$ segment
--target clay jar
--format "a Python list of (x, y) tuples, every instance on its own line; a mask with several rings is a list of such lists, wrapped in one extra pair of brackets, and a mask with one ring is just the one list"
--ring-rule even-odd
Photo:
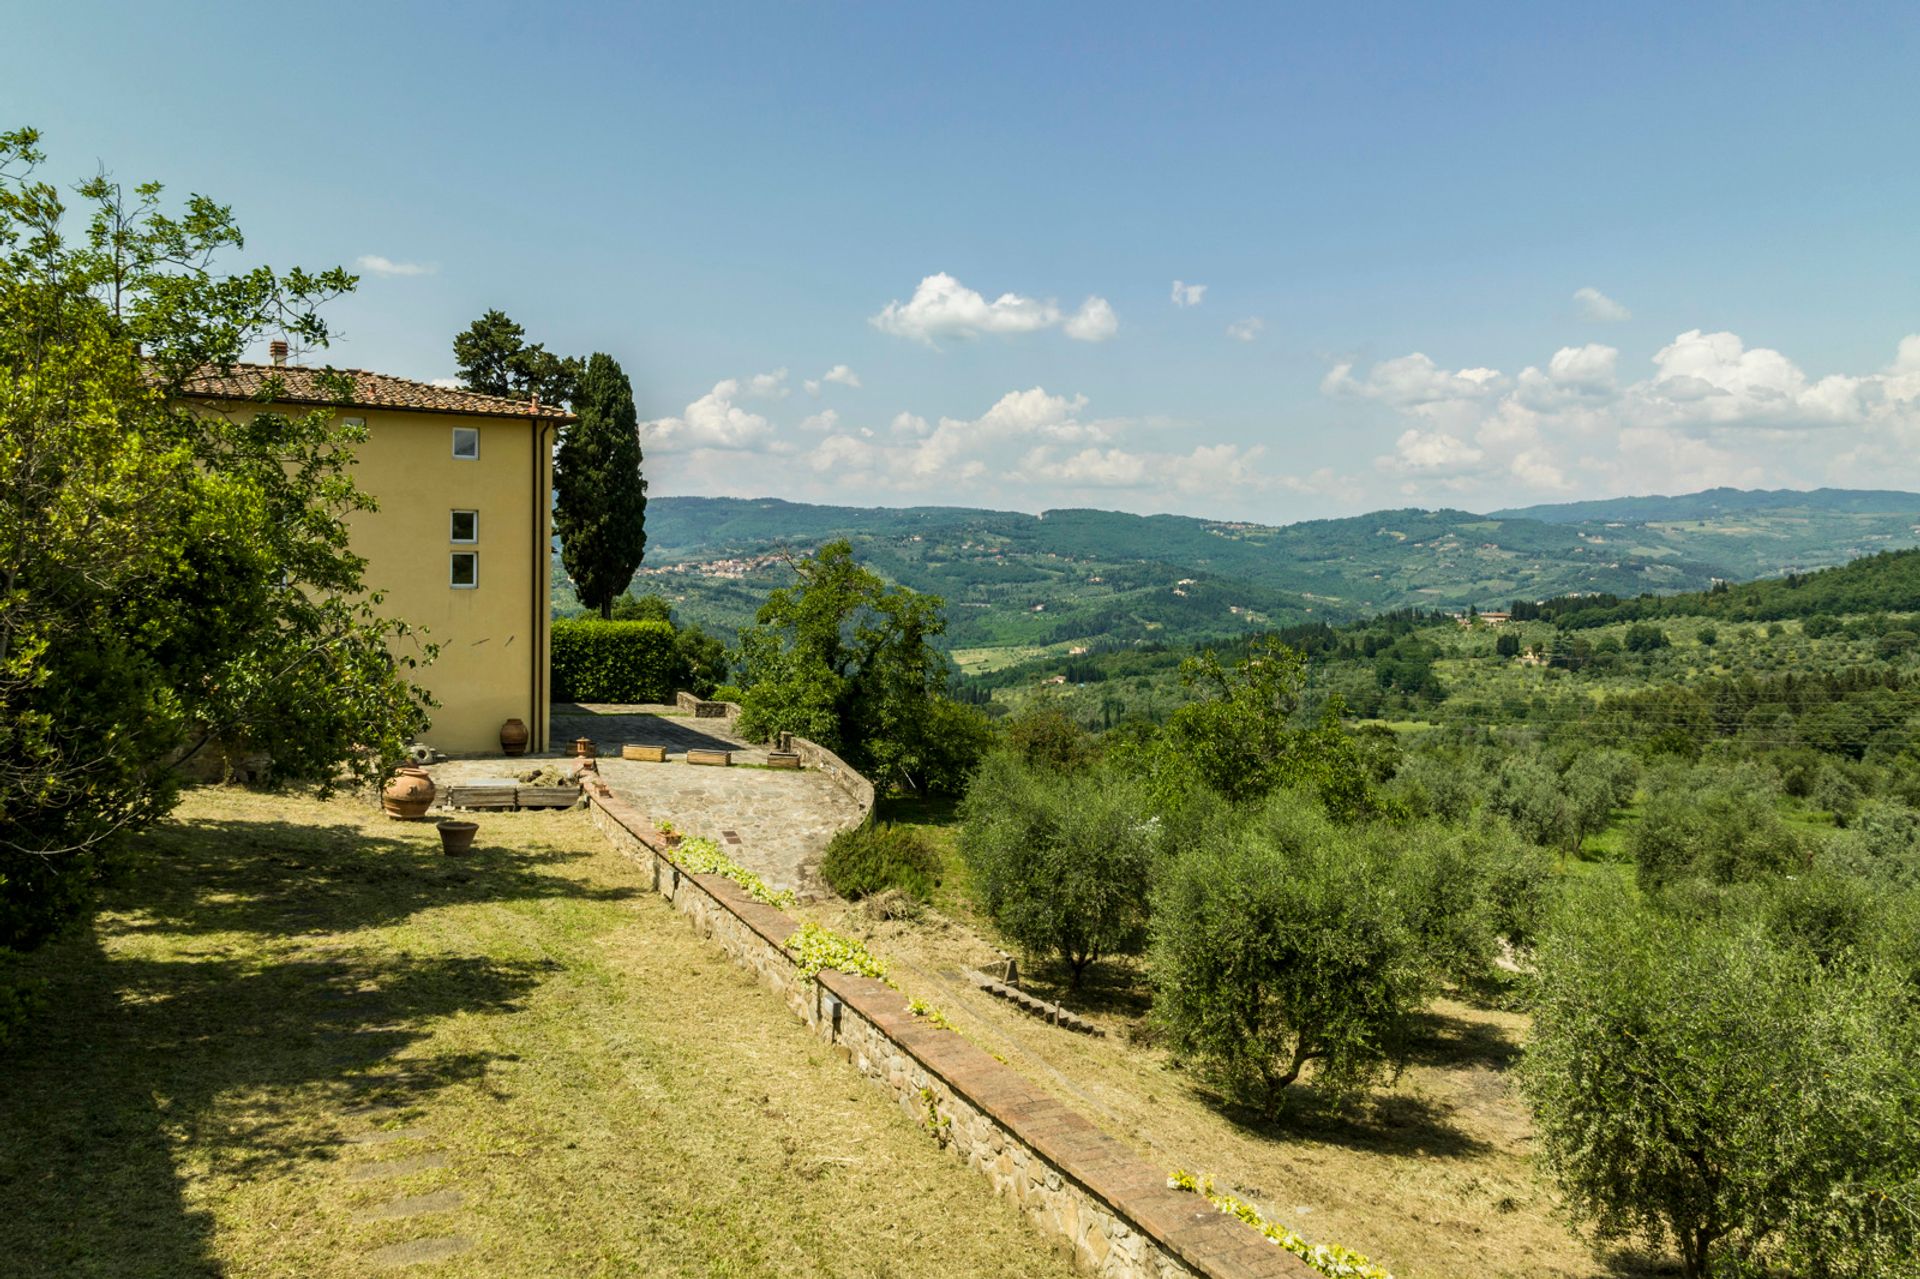
[(509, 718), (500, 729), (499, 738), (503, 753), (508, 756), (519, 756), (525, 752), (529, 738), (528, 726), (520, 718)]
[(425, 815), (435, 796), (435, 785), (425, 769), (417, 766), (404, 766), (399, 768), (383, 790), (382, 805), (388, 816), (397, 819), (416, 819)]

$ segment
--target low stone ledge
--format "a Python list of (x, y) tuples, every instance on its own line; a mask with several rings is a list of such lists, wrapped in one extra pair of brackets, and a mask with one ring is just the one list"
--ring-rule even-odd
[(1080, 1266), (1105, 1279), (1315, 1279), (1317, 1272), (1197, 1196), (1167, 1187), (1164, 1173), (1029, 1080), (964, 1038), (913, 1015), (900, 992), (877, 980), (827, 970), (809, 982), (784, 944), (799, 927), (784, 912), (753, 899), (725, 876), (686, 873), (657, 842), (650, 825), (632, 806), (615, 797), (595, 795), (592, 818), (616, 849), (650, 867), (656, 891), (784, 999), (791, 1011), (844, 1051), (848, 1060), (940, 1141), (1023, 1209), (1042, 1229), (1065, 1235)]

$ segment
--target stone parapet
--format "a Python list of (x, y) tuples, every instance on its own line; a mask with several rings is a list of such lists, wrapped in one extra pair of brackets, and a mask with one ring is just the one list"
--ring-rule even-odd
[(880, 981), (828, 971), (808, 980), (785, 944), (799, 927), (786, 913), (753, 900), (723, 876), (686, 874), (655, 841), (651, 825), (638, 811), (613, 795), (595, 795), (592, 818), (615, 847), (647, 868), (654, 888), (702, 934), (759, 977), (790, 1009), (937, 1140), (1020, 1206), (1039, 1227), (1066, 1237), (1080, 1266), (1103, 1279), (1314, 1279), (1315, 1271), (1256, 1232), (1192, 1194), (1168, 1187), (1166, 1173), (1025, 1078), (959, 1035), (912, 1015), (902, 994)]

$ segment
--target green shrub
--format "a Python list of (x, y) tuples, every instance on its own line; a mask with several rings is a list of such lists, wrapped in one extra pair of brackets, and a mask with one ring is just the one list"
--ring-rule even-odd
[(940, 856), (916, 830), (889, 824), (857, 827), (841, 831), (831, 840), (820, 866), (821, 875), (837, 894), (854, 901), (890, 888), (901, 890), (919, 901), (926, 901), (941, 882), (942, 866)]
[(659, 620), (609, 621), (593, 618), (557, 620), (551, 627), (551, 679), (555, 701), (627, 703), (670, 702), (686, 675), (682, 653), (672, 625)]

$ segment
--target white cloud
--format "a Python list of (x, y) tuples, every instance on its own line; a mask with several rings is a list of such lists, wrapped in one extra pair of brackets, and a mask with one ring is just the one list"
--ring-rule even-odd
[(1117, 331), (1117, 318), (1106, 300), (1092, 296), (1069, 318), (1053, 300), (1041, 300), (1006, 291), (991, 302), (947, 273), (938, 273), (922, 279), (909, 302), (892, 301), (869, 322), (882, 331), (934, 346), (937, 338), (971, 338), (993, 334), (1012, 335), (1063, 327), (1069, 337), (1089, 341), (1103, 341)]
[(803, 387), (807, 394), (817, 396), (821, 393), (825, 384), (830, 383), (844, 386), (850, 389), (859, 389), (862, 385), (860, 378), (847, 364), (837, 364), (819, 378), (804, 380)]
[(437, 377), (430, 380), (430, 385), (444, 389), (454, 390), (463, 389), (465, 385), (463, 379), (456, 377)]
[(379, 255), (362, 255), (356, 259), (356, 267), (365, 273), (385, 277), (410, 277), (434, 274), (438, 270), (436, 265), (398, 261)]
[(838, 428), (840, 417), (836, 410), (826, 409), (819, 413), (810, 415), (803, 419), (798, 426), (800, 430), (812, 433), (832, 432)]
[(1913, 459), (1920, 448), (1920, 334), (1902, 339), (1892, 362), (1880, 373), (1810, 376), (1780, 350), (1749, 346), (1734, 333), (1689, 330), (1653, 352), (1646, 377), (1622, 382), (1619, 349), (1596, 343), (1558, 349), (1541, 367), (1529, 366), (1510, 376), (1492, 368), (1447, 369), (1420, 352), (1379, 362), (1362, 372), (1345, 362), (1332, 368), (1321, 383), (1325, 395), (1372, 402), (1402, 425), (1391, 452), (1376, 459), (1378, 469), (1457, 492), (1476, 488), (1494, 501), (1513, 488), (1557, 494), (1581, 486), (1596, 492), (1682, 491), (1721, 484), (1805, 486), (1811, 481), (1887, 484), (1891, 467), (1905, 484), (1917, 480)]
[(743, 393), (754, 397), (778, 400), (786, 398), (790, 393), (790, 389), (785, 385), (789, 370), (783, 367), (770, 372), (753, 375), (747, 380), (743, 388)]
[(1172, 282), (1171, 299), (1175, 307), (1188, 307), (1200, 305), (1209, 286), (1203, 284), (1187, 284), (1177, 279)]
[(661, 419), (641, 424), (642, 436), (650, 449), (685, 451), (698, 449), (747, 450), (766, 447), (774, 441), (774, 429), (767, 418), (742, 408), (734, 402), (744, 393), (739, 379), (726, 379), (719, 382), (705, 395), (688, 405), (681, 416)]
[(1103, 298), (1094, 296), (1087, 299), (1079, 311), (1065, 321), (1062, 329), (1068, 337), (1077, 340), (1091, 342), (1105, 341), (1114, 336), (1118, 328), (1117, 317), (1110, 304)]
[(1253, 342), (1265, 328), (1264, 322), (1259, 316), (1251, 316), (1229, 324), (1225, 331), (1229, 337), (1242, 342)]
[(1607, 323), (1623, 322), (1632, 318), (1629, 309), (1594, 287), (1586, 286), (1575, 291), (1572, 298), (1579, 306), (1582, 316), (1591, 321)]

